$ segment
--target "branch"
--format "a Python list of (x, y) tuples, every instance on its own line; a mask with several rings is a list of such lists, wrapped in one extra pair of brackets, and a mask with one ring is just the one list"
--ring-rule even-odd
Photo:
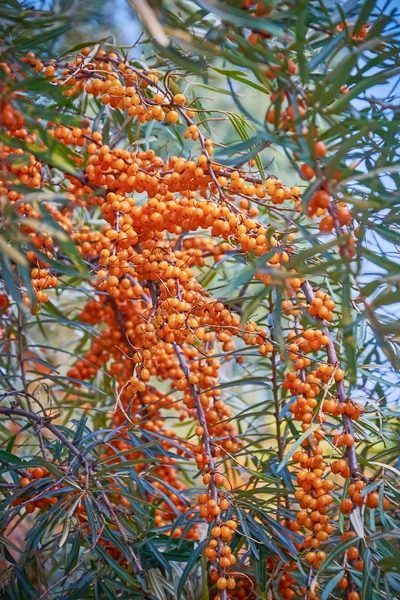
[(81, 453), (56, 426), (49, 422), (50, 416), (42, 417), (32, 412), (20, 409), (9, 407), (0, 407), (0, 414), (4, 414), (8, 416), (14, 416), (12, 415), (23, 417), (37, 424), (39, 427), (48, 429), (54, 435), (77, 457), (80, 463), (88, 469), (89, 467), (88, 462)]
[[(329, 344), (326, 346), (328, 359), (329, 363), (333, 365), (340, 365), (338, 357), (328, 329), (323, 320), (316, 316), (316, 319), (322, 323), (321, 328), (323, 332), (330, 340)], [(357, 459), (355, 445), (347, 447), (347, 453), (349, 464), (350, 472), (353, 479), (361, 474)], [(340, 403), (347, 403), (348, 399), (343, 380), (339, 381), (336, 381), (336, 387), (339, 400)], [(310, 284), (307, 280), (302, 284), (302, 288), (308, 303), (311, 304), (314, 297), (314, 293)], [(350, 416), (345, 413), (342, 415), (344, 424), (349, 433), (355, 438), (354, 428)]]
[[(218, 492), (217, 485), (214, 478), (215, 470), (215, 464), (212, 451), (213, 447), (213, 443), (209, 432), (205, 414), (196, 385), (190, 383), (190, 370), (186, 361), (182, 348), (175, 342), (172, 343), (177, 356), (181, 368), (188, 382), (189, 389), (194, 401), (198, 419), (199, 422), (204, 431), (202, 437), (205, 451), (210, 460), (209, 465), (211, 472), (210, 489), (211, 495), (213, 500), (218, 503)], [(226, 588), (220, 591), (221, 600), (227, 600), (227, 595)], [(222, 576), (224, 575), (225, 571), (220, 565), (217, 565)]]
[[(138, 575), (146, 579), (147, 575), (140, 562), (140, 561), (132, 549), (127, 535), (125, 530), (121, 524), (109, 499), (104, 491), (101, 491), (101, 496), (110, 513), (112, 519), (119, 531), (131, 558), (133, 564)], [(96, 487), (101, 489), (101, 485), (100, 482), (96, 481)]]
[(74, 573), (78, 569), (79, 569), (94, 551), (96, 546), (100, 539), (104, 530), (105, 525), (103, 525), (97, 535), (91, 547), (88, 552), (79, 561), (76, 565), (63, 576), (55, 582), (49, 586), (45, 592), (40, 596), (38, 600), (42, 600), (48, 595), (51, 590), (62, 583)]

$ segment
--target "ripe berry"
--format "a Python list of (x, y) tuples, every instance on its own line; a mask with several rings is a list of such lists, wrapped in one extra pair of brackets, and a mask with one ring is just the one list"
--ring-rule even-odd
[(349, 499), (345, 499), (341, 502), (340, 509), (341, 513), (344, 514), (348, 514), (352, 512), (353, 508), (353, 502)]
[[(227, 585), (227, 579), (224, 577), (220, 577), (217, 581), (216, 586), (217, 584), (217, 588), (221, 590), (226, 589)], [(353, 600), (355, 600), (354, 598)]]
[(174, 95), (173, 100), (175, 105), (182, 106), (186, 103), (186, 98), (183, 94), (177, 93), (179, 94)]
[(358, 558), (359, 557), (359, 553), (358, 549), (354, 546), (351, 546), (348, 550), (348, 556), (350, 560), (354, 560)]

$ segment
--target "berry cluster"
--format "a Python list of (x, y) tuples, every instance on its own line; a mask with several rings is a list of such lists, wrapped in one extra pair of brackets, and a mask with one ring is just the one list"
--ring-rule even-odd
[[(22, 477), (20, 480), (21, 493), (13, 501), (13, 506), (16, 507), (23, 505), (26, 513), (31, 514), (37, 509), (43, 509), (57, 504), (58, 500), (57, 496), (53, 495), (35, 499), (39, 495), (37, 491), (33, 492), (25, 491), (25, 488), (35, 481), (40, 479), (49, 477), (49, 472), (44, 468), (29, 468), (28, 471), (32, 478), (26, 477)], [(54, 490), (58, 489), (58, 485), (51, 488)]]

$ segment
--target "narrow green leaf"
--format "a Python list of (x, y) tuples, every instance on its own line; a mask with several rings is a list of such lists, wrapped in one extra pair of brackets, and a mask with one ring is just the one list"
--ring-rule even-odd
[(308, 65), (305, 55), (305, 49), (307, 29), (306, 26), (308, 6), (308, 0), (301, 0), (296, 3), (296, 52), (300, 75), (302, 80), (303, 84), (307, 84), (309, 78)]
[(217, 72), (225, 75), (230, 78), (254, 89), (264, 94), (268, 94), (270, 93), (267, 87), (265, 87), (253, 81), (247, 77), (247, 73), (243, 71), (234, 70), (230, 69), (226, 69), (218, 68), (213, 66), (212, 69)]
[(311, 436), (314, 431), (319, 428), (319, 424), (314, 422), (309, 429), (302, 433), (302, 434), (296, 441), (287, 453), (283, 460), (279, 464), (277, 468), (277, 472), (280, 472), (290, 459), (294, 453), (300, 446), (304, 440)]
[(203, 552), (207, 544), (207, 540), (206, 539), (201, 542), (198, 545), (193, 551), (189, 559), (179, 580), (176, 595), (178, 599), (182, 597), (186, 582), (196, 563)]
[(334, 590), (336, 589), (337, 585), (344, 575), (345, 572), (341, 569), (334, 577), (329, 579), (329, 580), (325, 585), (322, 592), (321, 596), (321, 600), (327, 600), (332, 597), (331, 595)]
[(227, 21), (239, 26), (240, 27), (247, 27), (253, 30), (262, 31), (276, 35), (280, 35), (282, 32), (282, 28), (264, 16), (262, 19), (250, 16), (246, 11), (233, 7), (228, 4), (224, 4), (223, 7), (218, 0), (194, 0), (195, 3), (201, 8), (209, 11), (220, 17), (223, 21)]

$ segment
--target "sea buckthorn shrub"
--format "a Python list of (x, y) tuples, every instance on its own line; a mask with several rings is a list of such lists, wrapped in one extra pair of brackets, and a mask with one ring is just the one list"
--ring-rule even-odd
[(398, 292), (397, 95), (398, 45), (396, 7), (361, 2), (335, 6), (318, 2), (170, 2), (134, 4), (151, 39), (143, 43), (143, 60), (108, 40), (64, 50), (56, 43), (64, 17), (9, 4), (11, 24), (4, 25), (0, 60), (1, 157), (0, 403), (1, 587), (5, 598), (166, 598), (352, 600), (396, 597), (398, 590), (398, 441), (398, 324), (395, 318)]

